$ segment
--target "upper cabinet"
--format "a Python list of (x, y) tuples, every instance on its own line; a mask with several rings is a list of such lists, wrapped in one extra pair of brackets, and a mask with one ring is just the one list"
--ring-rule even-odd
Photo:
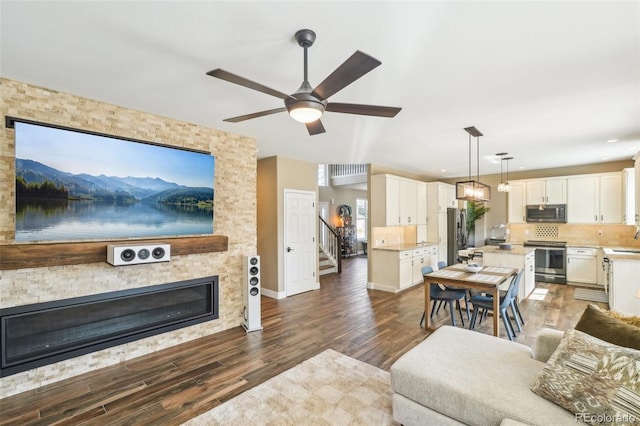
[(372, 226), (389, 226), (422, 225), (427, 224), (427, 202), (426, 183), (387, 174), (371, 176), (371, 203), (370, 207)]
[(635, 168), (625, 168), (622, 175), (623, 190), (622, 194), (623, 198), (623, 223), (627, 225), (636, 225), (636, 186), (635, 182), (636, 178)]
[(526, 223), (526, 183), (523, 181), (509, 181), (508, 206), (508, 221), (511, 223)]
[(563, 178), (555, 178), (553, 179), (541, 179), (531, 180), (526, 182), (526, 204), (530, 205), (541, 204), (563, 204), (567, 203), (567, 179)]
[[(455, 197), (455, 186), (453, 185), (440, 182), (431, 182), (427, 184), (428, 188), (428, 197), (432, 202), (429, 209), (429, 215), (447, 213), (448, 208), (457, 208), (457, 201)], [(435, 204), (434, 200), (438, 200), (438, 204)]]
[(635, 158), (635, 222), (636, 226), (640, 226), (640, 151)]
[(623, 206), (622, 197), (622, 178), (621, 173), (610, 173), (599, 175), (590, 175), (571, 177), (567, 180), (568, 191), (567, 218), (568, 223), (593, 224), (597, 223), (608, 224), (617, 224), (622, 223)]

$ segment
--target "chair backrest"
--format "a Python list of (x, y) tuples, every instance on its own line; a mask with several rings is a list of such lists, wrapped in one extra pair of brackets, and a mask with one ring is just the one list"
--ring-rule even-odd
[(421, 269), (423, 276), (433, 272), (433, 268), (430, 266), (423, 266)]
[(512, 284), (513, 288), (510, 295), (510, 300), (514, 299), (518, 296), (520, 283), (524, 273), (524, 270), (521, 270), (514, 278)]
[(501, 304), (501, 308), (506, 308), (510, 304), (511, 300), (515, 298), (518, 294), (520, 281), (524, 273), (524, 268), (512, 279), (510, 283), (506, 294)]
[(441, 269), (446, 267), (447, 265), (448, 264), (444, 261), (438, 261), (437, 265), (438, 269)]

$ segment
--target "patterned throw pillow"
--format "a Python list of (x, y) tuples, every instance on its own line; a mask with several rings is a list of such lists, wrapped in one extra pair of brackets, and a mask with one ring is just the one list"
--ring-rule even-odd
[(560, 344), (538, 376), (531, 390), (535, 393), (563, 407), (576, 415), (576, 419), (590, 424), (619, 425), (636, 425), (640, 423), (640, 351), (611, 344), (576, 330), (567, 330)]

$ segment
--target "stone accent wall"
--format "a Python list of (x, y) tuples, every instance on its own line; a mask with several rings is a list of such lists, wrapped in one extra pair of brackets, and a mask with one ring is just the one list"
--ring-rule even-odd
[[(256, 222), (256, 172), (257, 156), (256, 145), (253, 139), (54, 91), (7, 79), (0, 79), (2, 119), (6, 115), (47, 123), (186, 148), (209, 151), (215, 156), (215, 190), (214, 233), (229, 237), (229, 251), (173, 257), (166, 263), (113, 267), (106, 263), (0, 271), (0, 307), (3, 308), (172, 282), (213, 275), (219, 275), (220, 295), (220, 315), (218, 319), (35, 369), (0, 379), (0, 397), (8, 396), (116, 363), (240, 325), (242, 318), (242, 254), (255, 254), (257, 245)], [(0, 244), (14, 244), (15, 220), (15, 156), (14, 129), (3, 128), (0, 132)]]

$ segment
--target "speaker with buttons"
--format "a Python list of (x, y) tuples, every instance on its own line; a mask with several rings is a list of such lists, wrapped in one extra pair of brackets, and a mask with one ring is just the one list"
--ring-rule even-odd
[(170, 261), (170, 244), (159, 244), (129, 245), (124, 246), (112, 245), (107, 245), (107, 262), (114, 266), (119, 266), (148, 263), (165, 262)]
[(243, 326), (247, 332), (262, 330), (261, 321), (261, 293), (260, 270), (260, 257), (256, 255), (251, 256), (243, 256), (243, 299), (244, 303), (243, 314)]

